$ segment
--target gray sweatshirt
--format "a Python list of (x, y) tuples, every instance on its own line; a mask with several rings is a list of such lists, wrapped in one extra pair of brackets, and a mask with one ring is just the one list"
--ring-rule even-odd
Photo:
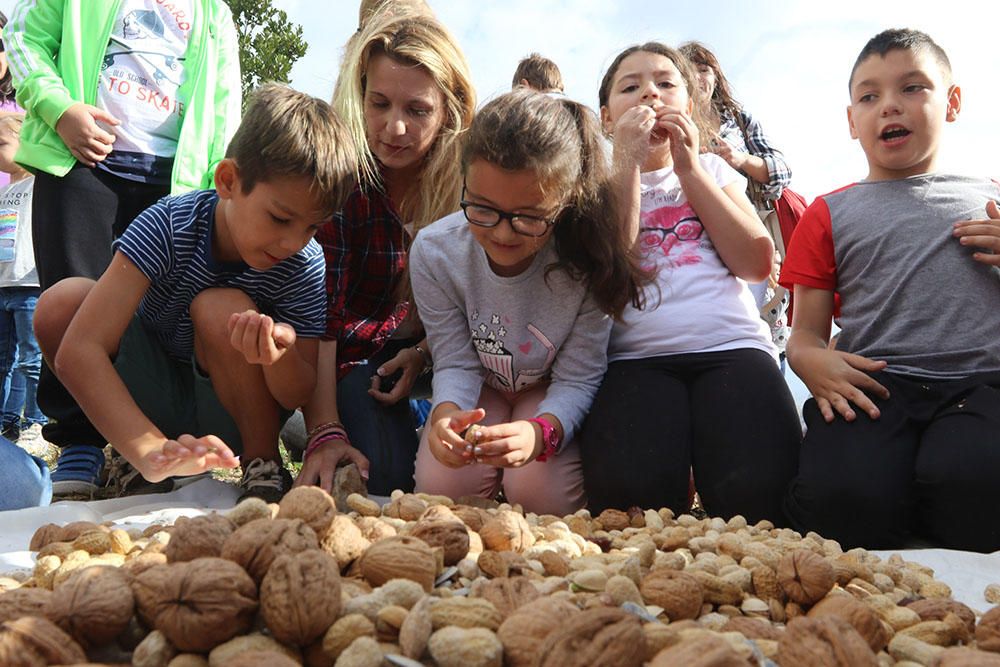
[(498, 277), (490, 267), (485, 252), (472, 235), (461, 211), (433, 223), (418, 234), (410, 251), (409, 265), (414, 296), (434, 360), (433, 403), (453, 402), (464, 410), (476, 408), (483, 382), (502, 392), (515, 393), (541, 382), (550, 382), (536, 414), (551, 413), (559, 419), (565, 431), (564, 444), (570, 441), (586, 415), (606, 369), (611, 318), (600, 311), (581, 283), (558, 270), (545, 275), (545, 268), (557, 259), (551, 238), (526, 271), (514, 277)]

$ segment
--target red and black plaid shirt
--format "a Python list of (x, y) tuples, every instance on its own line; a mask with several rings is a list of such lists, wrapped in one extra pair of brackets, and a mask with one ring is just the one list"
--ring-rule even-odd
[(409, 303), (396, 303), (396, 288), (406, 268), (409, 237), (387, 198), (380, 192), (365, 192), (359, 187), (350, 195), (344, 207), (315, 237), (323, 248), (326, 264), (326, 284), (329, 297), (325, 340), (337, 340), (338, 380), (344, 377), (353, 366), (373, 356), (388, 340), (406, 317)]

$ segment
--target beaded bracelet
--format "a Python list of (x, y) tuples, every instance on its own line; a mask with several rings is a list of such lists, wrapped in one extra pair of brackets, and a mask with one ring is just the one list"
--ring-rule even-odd
[(346, 430), (342, 422), (338, 420), (330, 420), (332, 421), (325, 422), (318, 425), (309, 430), (306, 435), (307, 441), (311, 439), (322, 432), (327, 430), (338, 429), (346, 434)]
[(303, 454), (303, 461), (304, 463), (311, 453), (317, 449), (321, 445), (334, 440), (340, 440), (349, 445), (351, 444), (345, 434), (340, 432), (330, 432), (310, 442), (309, 443)]

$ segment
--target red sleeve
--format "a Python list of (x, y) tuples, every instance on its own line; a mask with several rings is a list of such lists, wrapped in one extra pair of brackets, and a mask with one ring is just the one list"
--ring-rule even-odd
[(321, 228), (315, 238), (323, 249), (326, 266), (326, 287), (328, 298), (326, 330), (323, 340), (338, 340), (344, 327), (348, 293), (347, 287), (350, 279), (351, 249), (351, 232), (343, 215), (339, 214)]
[(778, 282), (783, 286), (793, 291), (796, 284), (814, 288), (836, 291), (837, 278), (829, 208), (823, 198), (819, 197), (806, 209), (792, 235)]

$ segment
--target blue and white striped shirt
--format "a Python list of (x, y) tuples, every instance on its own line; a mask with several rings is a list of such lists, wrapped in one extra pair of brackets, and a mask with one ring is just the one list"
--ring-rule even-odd
[(121, 252), (139, 268), (151, 283), (138, 309), (138, 315), (154, 333), (170, 355), (180, 360), (190, 360), (193, 350), (193, 328), (189, 308), (195, 296), (207, 288), (225, 287), (240, 289), (248, 295), (261, 311), (293, 327), (299, 336), (318, 339), (324, 331), (326, 315), (325, 266), (322, 250), (312, 239), (301, 251), (265, 271), (255, 269), (242, 262), (220, 263), (212, 258), (212, 236), (218, 194), (213, 190), (200, 190), (162, 199), (139, 215), (114, 244), (114, 249)]

